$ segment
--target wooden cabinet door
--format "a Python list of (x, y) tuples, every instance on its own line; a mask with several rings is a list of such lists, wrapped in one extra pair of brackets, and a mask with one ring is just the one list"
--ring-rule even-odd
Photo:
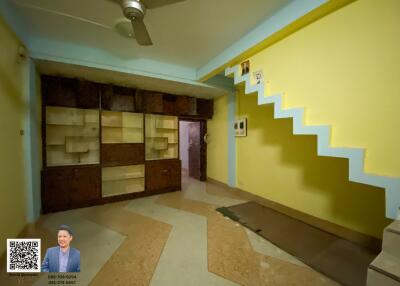
[(212, 118), (214, 110), (213, 107), (213, 100), (201, 99), (197, 99), (196, 107), (198, 116), (204, 118)]
[(78, 82), (77, 87), (77, 107), (87, 109), (99, 109), (99, 97), (98, 84), (92, 82), (86, 81), (82, 81), (82, 80)]
[(138, 92), (137, 95), (141, 100), (143, 107), (143, 112), (148, 113), (163, 113), (164, 108), (163, 105), (163, 94), (158, 92), (146, 91), (141, 90), (143, 91)]
[(69, 194), (69, 198), (71, 207), (78, 207), (82, 205), (88, 204), (97, 200), (101, 198), (100, 183), (101, 185), (101, 174), (100, 176), (101, 169), (97, 166), (79, 167), (72, 169), (73, 177), (73, 187)]
[(101, 105), (104, 110), (118, 111), (135, 112), (135, 90), (133, 89), (108, 85), (102, 86)]
[(159, 160), (155, 161), (146, 161), (145, 177), (146, 185), (146, 191), (151, 192), (169, 191), (174, 189), (179, 190), (181, 186), (181, 165), (180, 160)]
[(178, 96), (170, 94), (164, 94), (163, 97), (163, 113), (169, 115), (178, 115), (179, 112), (178, 107)]
[(49, 106), (72, 107), (77, 107), (77, 83), (76, 79), (60, 78), (52, 76), (41, 76), (42, 84), (41, 82), (42, 89), (42, 93), (45, 105)]
[(179, 96), (178, 99), (178, 110), (179, 114), (176, 115), (195, 115), (197, 114), (196, 101), (197, 103), (196, 98), (185, 96)]
[(59, 167), (49, 168), (43, 171), (43, 193), (42, 200), (44, 212), (48, 212), (65, 210), (82, 206), (87, 206), (101, 198), (100, 185), (101, 176), (100, 175), (100, 166), (81, 166), (79, 167)]
[(44, 212), (48, 212), (60, 210), (67, 210), (70, 206), (70, 202), (69, 195), (74, 187), (73, 178), (73, 173), (71, 168), (66, 167), (56, 168), (50, 168), (42, 172), (43, 179), (43, 183), (42, 206)]

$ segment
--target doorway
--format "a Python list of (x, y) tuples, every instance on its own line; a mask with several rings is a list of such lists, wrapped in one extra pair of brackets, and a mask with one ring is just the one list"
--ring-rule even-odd
[(206, 181), (206, 145), (203, 139), (206, 132), (206, 120), (200, 120), (180, 119), (179, 124), (179, 146), (179, 156), (181, 161), (182, 167), (182, 174), (202, 181)]

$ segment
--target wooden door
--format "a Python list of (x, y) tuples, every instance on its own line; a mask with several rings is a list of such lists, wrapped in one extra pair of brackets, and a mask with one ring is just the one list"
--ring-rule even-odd
[(175, 190), (179, 190), (181, 186), (181, 167), (180, 160), (174, 159), (165, 159), (163, 160), (154, 160), (146, 161), (145, 168), (145, 173), (146, 191), (149, 193), (159, 193), (165, 191)]
[(188, 124), (189, 128), (189, 149), (189, 157), (189, 176), (198, 179), (199, 181), (201, 177), (200, 150), (200, 123), (198, 122), (193, 122)]

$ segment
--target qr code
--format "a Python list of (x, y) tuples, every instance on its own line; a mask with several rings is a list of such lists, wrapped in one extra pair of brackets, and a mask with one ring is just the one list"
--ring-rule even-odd
[(28, 272), (41, 272), (41, 261), (40, 257), (41, 249), (41, 239), (7, 239), (7, 272), (17, 272), (21, 273)]

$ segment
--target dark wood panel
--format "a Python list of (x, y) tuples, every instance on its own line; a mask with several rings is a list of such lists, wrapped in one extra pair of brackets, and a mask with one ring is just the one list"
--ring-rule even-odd
[(65, 210), (78, 207), (88, 206), (97, 202), (101, 197), (101, 188), (100, 184), (101, 180), (101, 170), (99, 165), (94, 166), (83, 166), (53, 167), (45, 169), (42, 173), (43, 190), (42, 197), (42, 204), (43, 212), (48, 212)]
[(44, 212), (57, 211), (57, 210), (66, 209), (70, 207), (70, 203), (69, 194), (74, 187), (73, 176), (73, 172), (71, 168), (53, 168), (42, 171), (43, 178), (43, 182), (42, 207)]
[(41, 76), (42, 84), (42, 93), (45, 105), (51, 106), (72, 107), (77, 107), (77, 81), (74, 79), (62, 78), (50, 76)]
[(208, 118), (212, 118), (214, 110), (213, 100), (201, 99), (198, 98), (196, 104), (197, 114), (199, 117)]
[(74, 186), (70, 193), (70, 203), (71, 207), (78, 206), (87, 203), (95, 201), (101, 198), (101, 169), (97, 166), (92, 167), (88, 166), (83, 168), (76, 168), (72, 169), (74, 181)]
[(178, 111), (178, 96), (170, 94), (164, 94), (163, 97), (163, 114), (172, 115), (177, 115)]
[(164, 94), (163, 97), (163, 113), (165, 114), (178, 116), (185, 115), (196, 115), (197, 112), (196, 107), (196, 99), (192, 97), (185, 96), (181, 96), (169, 94)]
[(204, 138), (207, 133), (207, 120), (200, 120), (200, 169), (201, 173), (200, 178), (201, 181), (207, 181), (207, 145), (205, 141), (204, 142)]
[(163, 113), (163, 93), (142, 90), (137, 92), (138, 101), (139, 100), (141, 100), (142, 104), (142, 111), (146, 113)]
[(77, 107), (81, 108), (90, 109), (99, 109), (99, 97), (98, 84), (92, 82), (80, 80), (77, 85)]
[(146, 191), (152, 193), (157, 192), (161, 190), (167, 190), (169, 191), (173, 189), (178, 190), (181, 188), (181, 164), (180, 160), (174, 159), (169, 160), (162, 160), (146, 161), (145, 172), (146, 176), (145, 180), (146, 184)]
[(126, 165), (143, 164), (145, 161), (145, 152), (143, 143), (122, 143), (120, 144), (102, 144), (101, 153), (101, 160), (103, 166), (113, 166)]
[(102, 109), (107, 110), (116, 111), (120, 111), (135, 112), (135, 89), (133, 89), (108, 85), (102, 85), (101, 103)]
[(179, 107), (178, 108), (180, 112), (176, 115), (197, 115), (197, 99), (193, 97), (184, 96), (180, 96), (178, 102)]

